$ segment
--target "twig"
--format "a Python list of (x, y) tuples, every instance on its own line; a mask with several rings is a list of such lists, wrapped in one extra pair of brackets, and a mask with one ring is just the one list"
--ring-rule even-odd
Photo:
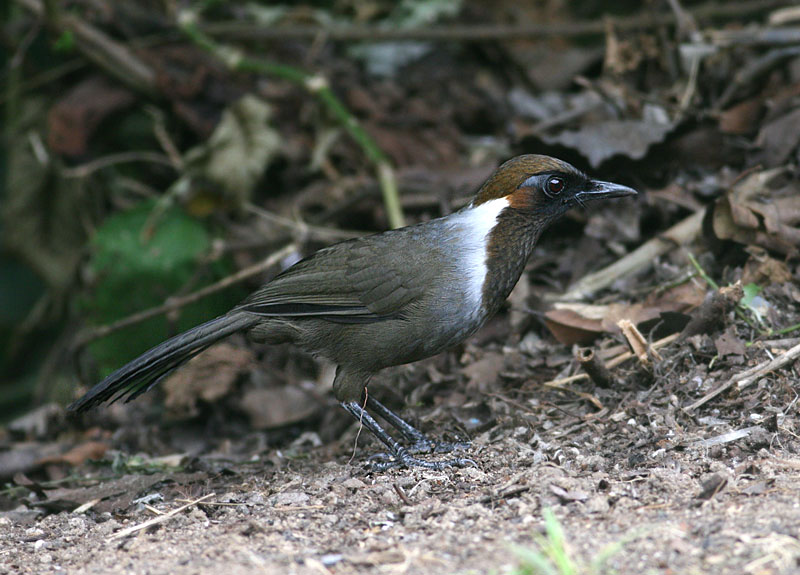
[(713, 30), (707, 33), (708, 39), (714, 44), (721, 47), (738, 46), (776, 46), (797, 44), (800, 40), (800, 27), (781, 27), (779, 28), (753, 28)]
[(786, 6), (788, 7), (778, 9), (770, 13), (767, 21), (770, 26), (782, 26), (788, 23), (794, 22), (800, 19), (800, 6)]
[[(208, 506), (227, 507), (235, 507), (257, 505), (264, 505), (262, 504), (248, 502), (248, 503), (222, 502), (207, 502), (204, 504)], [(180, 503), (183, 502), (189, 502), (192, 500), (186, 499), (176, 499), (175, 501)]]
[(579, 348), (575, 355), (576, 359), (585, 372), (597, 386), (604, 388), (611, 388), (616, 387), (616, 383), (615, 379), (605, 364), (595, 352), (592, 348)]
[(677, 245), (681, 245), (691, 242), (700, 232), (705, 210), (701, 210), (683, 220), (669, 229), (658, 237), (653, 238), (629, 254), (603, 269), (583, 277), (577, 282), (564, 294), (555, 294), (547, 299), (562, 301), (572, 301), (585, 299), (598, 291), (611, 285), (618, 279), (644, 269), (649, 266), (660, 256), (666, 253)]
[(148, 106), (147, 111), (152, 116), (154, 123), (153, 131), (156, 138), (164, 151), (167, 155), (173, 167), (178, 171), (184, 171), (185, 167), (184, 159), (176, 144), (170, 135), (166, 125), (165, 115), (162, 110), (154, 106)]
[(763, 429), (761, 426), (752, 426), (750, 427), (729, 432), (709, 438), (695, 441), (690, 445), (693, 447), (701, 447), (708, 448), (714, 446), (732, 442), (746, 437), (756, 430)]
[(726, 382), (700, 399), (683, 409), (686, 411), (691, 412), (724, 392), (735, 385), (741, 390), (755, 383), (759, 378), (796, 360), (800, 355), (800, 344), (797, 345), (771, 360), (766, 361), (752, 368), (739, 373), (733, 376)]
[(651, 356), (657, 360), (662, 360), (661, 356), (648, 344), (647, 340), (636, 327), (634, 323), (628, 319), (622, 319), (616, 323), (635, 355), (639, 360), (640, 364), (646, 367), (650, 365)]
[(728, 106), (745, 86), (749, 86), (760, 78), (764, 77), (770, 72), (790, 59), (796, 58), (800, 53), (800, 46), (793, 46), (771, 50), (766, 54), (751, 62), (743, 68), (735, 73), (733, 81), (729, 83), (726, 89), (714, 105), (714, 110), (721, 110)]
[(325, 509), (325, 505), (318, 504), (320, 505), (300, 505), (278, 506), (272, 507), (272, 510), (277, 511), (292, 512), (312, 510)]
[(399, 199), (394, 171), (388, 158), (372, 138), (333, 92), (325, 78), (320, 75), (308, 73), (298, 68), (249, 57), (235, 49), (218, 43), (198, 26), (196, 13), (190, 10), (183, 10), (178, 19), (179, 25), (188, 38), (217, 57), (232, 70), (277, 76), (301, 86), (318, 99), (332, 116), (339, 122), (362, 149), (374, 168), (381, 186), (387, 218), (391, 227), (397, 228), (404, 226), (404, 219)]
[[(60, 65), (43, 71), (33, 76), (26, 79), (19, 84), (19, 92), (30, 92), (48, 83), (55, 81), (84, 67), (88, 64), (81, 58), (75, 58)], [(8, 99), (7, 95), (0, 95), (0, 106), (5, 105)], [(12, 65), (8, 68), (14, 69)]]
[[(581, 380), (588, 379), (588, 375), (584, 373), (545, 382), (541, 385), (551, 388), (560, 389), (566, 384)], [(631, 352), (625, 352), (610, 360), (605, 364), (607, 368), (611, 369), (636, 356)], [(656, 341), (651, 344), (650, 349), (655, 350), (665, 346), (674, 341), (678, 338), (679, 334), (675, 333)]]
[(411, 501), (403, 488), (397, 482), (393, 482), (393, 487), (398, 496), (405, 505), (409, 506), (413, 505), (412, 501)]
[(480, 503), (485, 504), (496, 502), (501, 500), (513, 498), (531, 490), (531, 485), (517, 485), (505, 490), (499, 490), (495, 493), (486, 495), (479, 500)]
[(75, 339), (74, 348), (79, 349), (94, 340), (108, 335), (126, 327), (181, 308), (191, 303), (243, 281), (268, 269), (276, 264), (283, 258), (297, 250), (298, 246), (294, 243), (290, 243), (260, 262), (248, 267), (217, 282), (184, 296), (169, 299), (163, 304), (131, 315), (112, 323), (90, 328), (78, 334)]
[(164, 515), (165, 513), (152, 506), (148, 504), (145, 504), (144, 507), (149, 511), (155, 515), (158, 516)]
[(124, 163), (141, 162), (157, 163), (165, 166), (174, 167), (173, 164), (167, 156), (156, 152), (144, 151), (130, 151), (104, 156), (90, 162), (70, 168), (65, 168), (61, 170), (61, 175), (66, 178), (81, 178), (89, 176), (94, 172), (111, 166)]
[(310, 236), (318, 239), (329, 240), (340, 240), (353, 238), (362, 236), (367, 234), (361, 231), (331, 228), (309, 224), (305, 222), (296, 220), (271, 212), (248, 202), (244, 204), (244, 209), (249, 212), (271, 222), (298, 232), (302, 236)]
[(791, 325), (781, 329), (770, 332), (770, 335), (782, 335), (796, 331), (800, 330), (800, 322), (795, 324)]
[(681, 6), (679, 0), (668, 0), (671, 10), (674, 15), (678, 32), (680, 38), (692, 39), (698, 35), (698, 27), (694, 17)]
[(691, 252), (687, 252), (687, 257), (692, 265), (705, 282), (713, 289), (718, 291), (720, 289), (719, 286), (714, 279), (710, 277)]
[(41, 0), (15, 0), (21, 5), (40, 18), (48, 18), (47, 24), (58, 31), (68, 31), (74, 35), (76, 46), (88, 59), (109, 74), (128, 86), (152, 96), (157, 94), (155, 71), (125, 46), (108, 36), (103, 32), (82, 20), (73, 13), (58, 11), (54, 20), (50, 19)]
[(85, 513), (100, 502), (103, 498), (94, 498), (81, 505), (72, 511), (73, 514), (80, 514)]
[(167, 513), (160, 515), (142, 523), (122, 530), (110, 536), (108, 540), (110, 542), (129, 536), (137, 532), (165, 522), (187, 509), (211, 497), (215, 496), (215, 493), (211, 493), (192, 501)]
[[(548, 37), (568, 37), (601, 36), (605, 31), (605, 22), (599, 18), (591, 21), (559, 22), (518, 25), (470, 25), (440, 26), (409, 29), (356, 26), (340, 27), (300, 26), (270, 27), (255, 23), (226, 22), (203, 24), (202, 29), (205, 33), (223, 38), (241, 40), (313, 40), (321, 36), (330, 41), (362, 41), (385, 42), (408, 41), (473, 42), (527, 40)], [(743, 2), (712, 2), (687, 11), (696, 20), (732, 18), (738, 18), (748, 14), (765, 12), (771, 8), (787, 5), (783, 0), (750, 0)], [(671, 13), (653, 14), (614, 19), (615, 30), (623, 31), (660, 27), (667, 23), (675, 23), (675, 16)]]

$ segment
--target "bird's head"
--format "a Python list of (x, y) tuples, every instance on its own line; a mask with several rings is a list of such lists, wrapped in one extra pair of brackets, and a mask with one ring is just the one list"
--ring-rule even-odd
[(548, 156), (531, 154), (518, 156), (502, 164), (484, 184), (478, 192), (471, 205), (476, 207), (494, 200), (504, 199), (512, 211), (529, 214), (533, 219), (545, 224), (557, 218), (575, 206), (584, 206), (586, 202), (597, 200), (635, 195), (636, 191), (624, 185), (592, 179), (569, 163)]
[(500, 306), (516, 283), (540, 235), (549, 224), (575, 206), (595, 200), (636, 195), (636, 191), (626, 186), (592, 179), (568, 163), (551, 157), (540, 155), (522, 155), (507, 161), (496, 170), (480, 189), (471, 204), (459, 213), (471, 223), (472, 238), (477, 237), (485, 242), (485, 260), (483, 255), (476, 260), (485, 264), (485, 275), (478, 274), (484, 306), (492, 313)]

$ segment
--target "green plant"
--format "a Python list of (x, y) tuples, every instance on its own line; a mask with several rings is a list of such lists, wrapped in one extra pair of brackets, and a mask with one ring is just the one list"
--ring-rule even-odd
[(607, 572), (606, 564), (611, 557), (619, 552), (627, 541), (627, 539), (603, 547), (595, 557), (587, 563), (578, 560), (573, 557), (562, 528), (551, 508), (545, 508), (543, 512), (545, 535), (534, 534), (534, 544), (532, 548), (517, 546), (513, 549), (518, 558), (519, 565), (512, 575), (593, 575)]

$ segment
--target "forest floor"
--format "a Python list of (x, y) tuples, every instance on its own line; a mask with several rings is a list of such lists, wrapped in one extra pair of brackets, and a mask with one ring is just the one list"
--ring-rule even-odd
[[(786, 413), (772, 406), (793, 406), (797, 396), (790, 377), (766, 377), (747, 393), (727, 395), (702, 417), (690, 417), (681, 407), (675, 388), (708, 389), (673, 364), (681, 356), (684, 370), (696, 369), (696, 351), (689, 342), (661, 350), (673, 367), (646, 388), (602, 391), (602, 410), (582, 408), (574, 394), (542, 389), (515, 394), (504, 384), (486, 396), (485, 404), (405, 410), (413, 417), (425, 414), (421, 426), (436, 438), (459, 421), (481, 419), (467, 454), (477, 466), (439, 471), (399, 469), (371, 473), (367, 459), (378, 447), (370, 437), (354, 450), (358, 426), (331, 404), (326, 408), (338, 425), (349, 425), (338, 440), (322, 443), (313, 426), (281, 448), (265, 448), (257, 434), (220, 440), (209, 421), (204, 428), (149, 421), (117, 434), (157, 436), (163, 445), (196, 442), (206, 434), (217, 449), (190, 458), (185, 455), (153, 459), (107, 451), (104, 464), (84, 464), (73, 471), (69, 487), (44, 489), (34, 484), (23, 490), (25, 504), (0, 515), (0, 573), (10, 573), (273, 573), (531, 573), (536, 560), (548, 561), (554, 570), (564, 556), (578, 571), (559, 570), (553, 573), (796, 573), (800, 565), (800, 464), (797, 420), (793, 407)], [(389, 370), (388, 379), (403, 377), (400, 385), (414, 385), (405, 371), (424, 375), (435, 359), (412, 367)], [(548, 532), (542, 519), (549, 509), (556, 521)], [(750, 352), (753, 359), (770, 356), (770, 349)]]
[[(612, 18), (598, 2), (317, 2), (275, 9), (268, 3), (74, 1), (60, 16), (48, 1), (15, 0), (0, 33), (6, 113), (0, 267), (0, 574), (346, 574), (791, 574), (800, 573), (800, 362), (800, 63), (794, 2), (766, 1), (622, 3)], [(138, 400), (69, 419), (63, 406), (107, 373), (163, 339), (225, 310), (291, 262), (339, 239), (443, 216), (462, 206), (502, 161), (525, 152), (557, 156), (598, 178), (636, 187), (640, 195), (570, 212), (543, 235), (506, 307), (466, 343), (434, 358), (380, 372), (368, 391), (435, 439), (469, 440), (473, 468), (371, 470), (369, 457), (381, 448), (331, 397), (332, 367), (289, 347), (259, 347), (237, 336), (206, 351)], [(583, 372), (590, 355), (609, 365), (610, 377)], [(391, 208), (394, 180), (403, 218)]]

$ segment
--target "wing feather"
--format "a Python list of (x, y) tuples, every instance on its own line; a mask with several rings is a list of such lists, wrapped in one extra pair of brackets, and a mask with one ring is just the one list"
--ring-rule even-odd
[(258, 315), (276, 317), (316, 317), (344, 323), (358, 323), (376, 321), (402, 316), (405, 307), (423, 294), (424, 278), (408, 277), (405, 259), (399, 256), (408, 250), (403, 229), (349, 241), (323, 249), (299, 262), (279, 275), (252, 295), (240, 305), (240, 309)]

